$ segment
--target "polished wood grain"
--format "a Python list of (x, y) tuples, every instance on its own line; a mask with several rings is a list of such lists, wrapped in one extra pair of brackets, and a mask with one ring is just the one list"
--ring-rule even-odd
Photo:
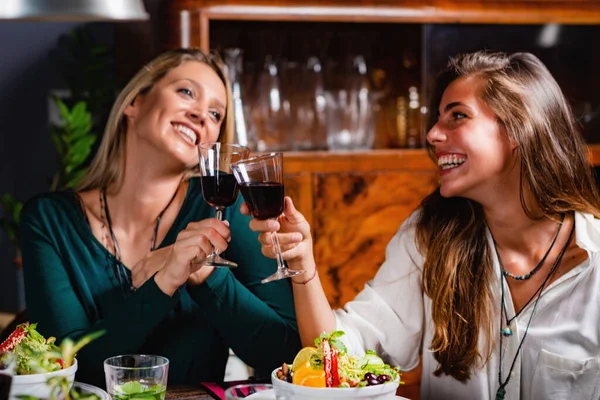
[(315, 256), (327, 297), (333, 307), (340, 307), (353, 298), (374, 275), (384, 259), (386, 245), (401, 224), (419, 204), (423, 197), (435, 188), (437, 181), (437, 168), (423, 149), (415, 150), (388, 150), (345, 152), (285, 152), (284, 162), (286, 194), (290, 196), (300, 211), (307, 217), (313, 229)]
[(589, 152), (589, 157), (591, 164), (597, 167), (600, 166), (600, 145), (598, 144), (590, 144), (589, 146), (588, 144)]
[(350, 172), (342, 174), (320, 174), (316, 176), (314, 216), (315, 244), (315, 254), (320, 270), (320, 276), (329, 301), (334, 307), (340, 307), (355, 297), (357, 293), (363, 289), (365, 283), (373, 277), (385, 259), (385, 249), (389, 241), (405, 219), (417, 208), (423, 197), (434, 189), (437, 179), (435, 172), (423, 171), (375, 171), (371, 172)]

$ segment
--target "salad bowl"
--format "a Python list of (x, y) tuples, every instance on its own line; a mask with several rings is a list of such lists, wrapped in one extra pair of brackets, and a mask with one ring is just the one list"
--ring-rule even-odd
[(277, 368), (272, 372), (271, 377), (276, 399), (281, 400), (315, 400), (338, 399), (395, 399), (396, 390), (400, 383), (400, 374), (399, 370), (387, 364), (373, 350), (367, 350), (363, 356), (357, 356), (348, 354), (346, 347), (340, 338), (345, 333), (341, 331), (335, 331), (329, 334), (324, 333), (314, 340), (314, 347), (305, 347), (297, 353), (291, 366), (284, 363), (281, 368)]
[(351, 388), (320, 388), (303, 386), (295, 384), (282, 380), (277, 377), (277, 368), (271, 373), (271, 379), (274, 389), (276, 400), (319, 400), (342, 399), (381, 400), (388, 399), (396, 399), (396, 390), (399, 385), (399, 377), (394, 381), (380, 385)]
[(27, 395), (39, 398), (46, 398), (50, 397), (50, 388), (47, 384), (47, 380), (50, 378), (60, 376), (66, 376), (69, 382), (69, 388), (73, 385), (74, 380), (77, 369), (77, 362), (76, 358), (70, 367), (60, 370), (51, 372), (25, 375), (12, 375), (12, 383), (9, 398), (11, 400), (16, 400), (19, 395)]

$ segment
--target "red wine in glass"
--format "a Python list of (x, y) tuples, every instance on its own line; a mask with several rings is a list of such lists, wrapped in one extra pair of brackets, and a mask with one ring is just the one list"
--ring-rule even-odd
[(284, 188), (283, 184), (276, 182), (261, 182), (257, 183), (244, 183), (239, 187), (253, 217), (264, 220), (278, 217), (283, 211), (284, 193)]
[(228, 207), (235, 203), (238, 195), (238, 185), (233, 174), (217, 171), (216, 176), (202, 176), (201, 179), (204, 200), (214, 207)]
[[(269, 153), (234, 163), (231, 168), (238, 183), (244, 199), (248, 206), (253, 217), (264, 220), (277, 218), (283, 212), (284, 196), (283, 171), (283, 153)], [(305, 272), (300, 270), (289, 270), (284, 262), (276, 232), (272, 232), (271, 239), (275, 249), (278, 268), (275, 273), (261, 281), (263, 283), (291, 277)]]
[[(239, 188), (236, 180), (232, 173), (231, 164), (247, 158), (249, 154), (249, 149), (239, 145), (216, 142), (203, 142), (198, 146), (200, 170), (202, 174), (201, 181), (203, 198), (209, 204), (216, 209), (216, 219), (223, 220), (223, 209), (234, 204), (237, 198)], [(216, 249), (204, 259), (194, 260), (194, 262), (216, 267), (237, 267), (237, 264), (220, 256)]]

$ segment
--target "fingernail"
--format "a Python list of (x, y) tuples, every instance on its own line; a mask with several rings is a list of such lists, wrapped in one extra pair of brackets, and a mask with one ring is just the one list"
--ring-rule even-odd
[(277, 229), (278, 225), (275, 221), (269, 221), (267, 226), (268, 226), (269, 229)]
[(230, 223), (226, 220), (221, 221), (228, 227), (230, 226)]
[(298, 233), (294, 233), (293, 236), (293, 241), (296, 242), (300, 242), (304, 239), (303, 238), (302, 234)]

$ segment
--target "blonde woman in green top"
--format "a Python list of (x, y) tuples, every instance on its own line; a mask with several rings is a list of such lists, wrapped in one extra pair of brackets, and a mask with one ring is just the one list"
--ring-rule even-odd
[[(88, 332), (104, 329), (108, 332), (78, 354), (78, 380), (103, 386), (102, 362), (109, 356), (132, 353), (149, 353), (167, 356), (171, 361), (169, 383), (222, 381), (229, 348), (257, 371), (265, 372), (291, 359), (300, 347), (290, 283), (285, 280), (262, 286), (259, 281), (276, 269), (274, 262), (262, 256), (256, 233), (248, 229), (249, 218), (239, 213), (240, 201), (226, 210), (226, 222), (217, 220), (211, 207), (203, 200), (199, 180), (193, 176), (198, 166), (197, 144), (206, 141), (226, 140), (231, 126), (230, 98), (226, 79), (216, 58), (196, 50), (178, 49), (163, 54), (141, 69), (123, 90), (114, 104), (101, 144), (86, 176), (76, 192), (58, 192), (41, 195), (27, 202), (22, 214), (22, 236), (27, 308), (30, 318), (43, 334), (59, 338), (78, 337)], [(190, 262), (207, 256), (214, 249), (226, 253), (227, 258), (238, 263), (237, 269), (217, 269)]]

